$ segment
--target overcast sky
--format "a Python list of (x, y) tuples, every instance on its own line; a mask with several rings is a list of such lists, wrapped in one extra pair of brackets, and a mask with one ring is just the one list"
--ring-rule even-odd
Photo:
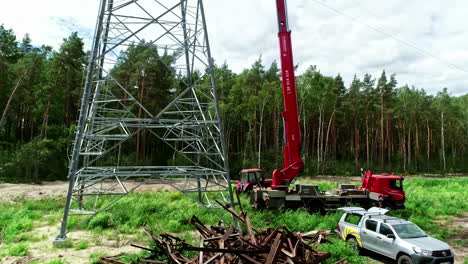
[[(320, 71), (328, 75), (335, 75), (340, 73), (348, 85), (354, 74), (361, 78), (366, 72), (378, 77), (383, 69), (390, 73), (396, 73), (400, 86), (406, 84), (425, 89), (433, 95), (443, 87), (447, 87), (452, 95), (468, 94), (468, 1), (464, 0), (390, 0), (386, 1), (364, 0), (288, 0), (288, 8), (293, 40), (295, 63), (299, 65), (299, 74), (312, 65), (316, 65)], [(265, 64), (268, 65), (279, 57), (277, 38), (275, 0), (204, 0), (207, 15), (208, 27), (213, 56), (219, 65), (225, 61), (236, 73), (249, 66), (261, 55)], [(12, 28), (20, 40), (25, 33), (29, 33), (35, 45), (46, 44), (58, 48), (63, 38), (77, 30), (89, 49), (94, 29), (99, 0), (14, 0), (0, 0), (0, 22), (7, 28)]]

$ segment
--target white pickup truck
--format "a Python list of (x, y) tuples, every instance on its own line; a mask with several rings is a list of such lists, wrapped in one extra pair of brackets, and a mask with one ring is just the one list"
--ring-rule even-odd
[(399, 264), (454, 264), (454, 256), (448, 244), (429, 236), (414, 223), (401, 219), (385, 215), (388, 210), (380, 208), (373, 207), (368, 210), (358, 207), (346, 207), (338, 209), (345, 212), (339, 222), (336, 231), (342, 239), (346, 241), (349, 245), (357, 250), (367, 249), (393, 259)]

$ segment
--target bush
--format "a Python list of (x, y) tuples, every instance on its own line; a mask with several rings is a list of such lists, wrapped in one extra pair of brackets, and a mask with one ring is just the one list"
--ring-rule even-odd
[(45, 180), (58, 179), (65, 179), (67, 166), (66, 151), (67, 144), (65, 140), (58, 140), (58, 141), (50, 139), (41, 140), (37, 138), (18, 147), (6, 150), (1, 153), (3, 156), (0, 160), (4, 161), (0, 165), (0, 177), (3, 181), (16, 183), (23, 182), (40, 182)]

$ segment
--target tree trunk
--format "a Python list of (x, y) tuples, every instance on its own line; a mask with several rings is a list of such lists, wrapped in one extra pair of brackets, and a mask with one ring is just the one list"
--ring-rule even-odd
[[(251, 135), (251, 140), (252, 140), (251, 144), (252, 148), (252, 154), (254, 154), (256, 151), (256, 145), (258, 139), (257, 132), (257, 107), (255, 104), (254, 110), (253, 121), (252, 119), (253, 127), (253, 138)], [(254, 156), (254, 155), (252, 155), (252, 159)]]
[(456, 166), (455, 165), (456, 150), (456, 146), (454, 140), (455, 142), (455, 137), (451, 137), (452, 153), (452, 167)]
[(412, 152), (411, 147), (411, 126), (409, 126), (408, 129), (408, 137), (407, 146), (407, 150), (408, 164), (407, 162), (408, 169), (411, 169), (411, 150)]
[(54, 83), (52, 87), (51, 88), (47, 103), (46, 108), (44, 112), (43, 119), (41, 127), (40, 138), (43, 139), (46, 137), (46, 126), (47, 126), (50, 109), (52, 102), (52, 98), (54, 97), (55, 93), (55, 85), (56, 87), (58, 81), (58, 77), (60, 76), (62, 69), (62, 65), (64, 64), (61, 64), (59, 69), (60, 69), (58, 73), (55, 77)]
[(386, 139), (387, 155), (387, 159), (390, 164), (391, 160), (392, 152), (392, 147), (393, 143), (392, 141), (391, 128), (390, 130), (391, 124), (390, 119), (391, 118), (387, 117), (386, 124)]
[(357, 122), (357, 114), (355, 111), (354, 116), (354, 145), (355, 166), (356, 170), (358, 170), (359, 160), (359, 152), (360, 148), (359, 143), (359, 130)]
[(380, 141), (381, 149), (380, 153), (381, 161), (381, 170), (384, 171), (384, 169), (385, 147), (384, 128), (384, 105), (383, 94), (381, 97), (381, 113), (380, 124), (381, 130)]
[[(245, 167), (247, 151), (249, 148), (248, 144), (249, 142), (247, 137), (246, 141), (243, 146), (243, 158), (242, 165), (243, 169)], [(252, 127), (251, 122), (248, 123), (249, 126), (247, 131), (249, 131), (251, 131)], [(247, 132), (247, 136), (249, 133)]]
[(337, 158), (337, 146), (338, 142), (337, 140), (339, 132), (339, 127), (337, 130), (336, 124), (336, 120), (334, 120), (332, 124), (332, 129), (333, 147), (333, 159), (336, 160)]
[(320, 162), (322, 170), (321, 169), (321, 174), (323, 174), (324, 170), (324, 162), (325, 158), (324, 155), (325, 151), (324, 149), (325, 125), (325, 115), (323, 112), (322, 117), (321, 127), (320, 138)]
[(369, 169), (370, 163), (369, 146), (369, 126), (368, 122), (369, 120), (368, 113), (366, 113), (366, 161), (367, 169)]
[(326, 137), (325, 141), (324, 156), (324, 160), (327, 154), (328, 147), (329, 137), (331, 126), (336, 110), (336, 108), (335, 107), (331, 115), (328, 123)]
[(306, 122), (306, 116), (305, 114), (306, 112), (303, 106), (303, 104), (301, 104), (301, 111), (303, 114), (302, 120), (303, 124), (302, 139), (302, 152), (305, 158), (307, 159), (308, 153), (307, 146), (307, 142), (308, 134)]
[[(140, 157), (140, 143), (141, 131), (138, 131), (136, 137), (136, 165), (138, 165)], [(139, 101), (142, 105), (143, 100), (144, 90), (144, 85), (143, 87), (144, 82), (142, 80), (142, 84), (141, 87), (139, 91)], [(138, 118), (141, 118), (142, 114), (142, 108), (143, 107), (139, 106), (138, 113)], [(144, 75), (143, 78), (144, 80)]]
[(443, 167), (444, 173), (446, 169), (446, 163), (445, 150), (445, 146), (444, 129), (444, 113), (442, 110), (441, 115), (441, 119), (442, 123), (441, 130), (441, 146)]
[[(148, 130), (144, 129), (142, 130), (142, 134), (141, 155), (143, 160), (147, 160), (147, 151), (148, 147), (146, 143), (146, 139), (148, 132)], [(144, 90), (143, 95), (141, 101), (142, 105), (145, 105), (145, 101), (146, 102), (149, 100), (144, 100), (148, 98), (148, 94), (150, 89), (144, 89), (145, 85), (145, 75), (143, 70), (142, 75), (143, 75), (142, 86)], [(146, 118), (146, 113), (144, 115)]]
[[(66, 91), (66, 96), (65, 115), (65, 123), (66, 127), (70, 127), (71, 123), (72, 107), (72, 87), (70, 77), (69, 77), (66, 82), (67, 83), (66, 86), (67, 87)], [(67, 70), (70, 71), (70, 69), (71, 68), (67, 67)]]
[(415, 167), (418, 171), (419, 163), (419, 136), (419, 132), (417, 123), (416, 122), (415, 131), (415, 146), (414, 155)]
[(429, 120), (427, 116), (426, 115), (426, 120), (427, 134), (427, 138), (426, 155), (426, 170), (429, 170), (430, 154), (430, 133)]
[(406, 132), (404, 124), (403, 125), (403, 131), (402, 135), (403, 143), (402, 141), (403, 151), (403, 161), (404, 161), (403, 165), (403, 169), (406, 173), (406, 167), (407, 157), (406, 153), (407, 155), (406, 142)]
[(278, 128), (279, 126), (277, 122), (278, 122), (277, 113), (276, 109), (273, 109), (273, 126), (274, 140), (275, 158), (275, 168), (279, 167), (278, 166), (278, 158), (279, 148), (279, 144), (278, 133), (279, 135)]
[(29, 73), (31, 69), (28, 69), (22, 74), (16, 83), (16, 84), (10, 95), (10, 96), (5, 107), (2, 115), (0, 119), (0, 131), (3, 126), (3, 124), (5, 121), (8, 110), (11, 104), (13, 98), (24, 77)]
[(319, 174), (319, 172), (321, 164), (321, 135), (322, 117), (322, 109), (319, 105), (319, 117), (318, 126), (317, 143), (317, 174)]
[(262, 135), (263, 121), (264, 107), (265, 109), (266, 101), (264, 97), (264, 101), (262, 105), (260, 117), (259, 138), (260, 136), (258, 143), (258, 155), (257, 168), (261, 168), (261, 149)]

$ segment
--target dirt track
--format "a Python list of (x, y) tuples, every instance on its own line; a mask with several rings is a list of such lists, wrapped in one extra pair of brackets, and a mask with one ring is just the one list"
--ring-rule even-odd
[[(38, 200), (46, 197), (61, 196), (65, 196), (67, 193), (68, 185), (68, 181), (54, 181), (52, 182), (46, 182), (39, 184), (0, 184), (0, 201), (11, 201), (13, 202), (23, 200)], [(175, 191), (173, 187), (158, 180), (151, 180), (136, 189), (135, 192), (143, 192), (164, 190)], [(325, 180), (330, 181), (343, 182), (360, 181), (360, 177), (347, 177), (325, 176), (318, 177), (303, 177), (302, 179), (317, 181), (323, 181)], [(128, 190), (142, 182), (126, 182), (125, 185)]]
[[(53, 182), (47, 182), (39, 184), (0, 184), (0, 201), (11, 201), (13, 202), (25, 199), (28, 200), (37, 200), (48, 197), (59, 196), (66, 196), (68, 187), (68, 182), (64, 181), (55, 181)], [(161, 183), (161, 181), (154, 180), (145, 184), (141, 186), (134, 191), (139, 192), (143, 192), (161, 190), (165, 190), (174, 191), (175, 189), (169, 185)], [(126, 187), (130, 189), (140, 183), (138, 182), (129, 182), (125, 183)]]

